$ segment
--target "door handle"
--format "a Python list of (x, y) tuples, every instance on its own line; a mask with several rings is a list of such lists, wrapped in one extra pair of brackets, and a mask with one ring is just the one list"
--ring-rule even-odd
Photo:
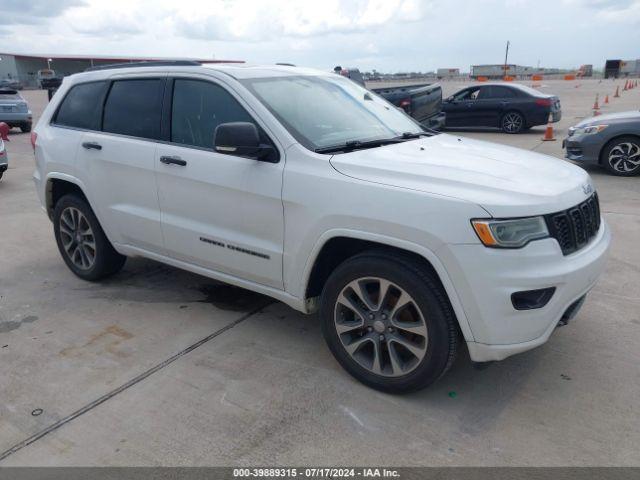
[(101, 150), (102, 148), (103, 147), (99, 144), (95, 142), (83, 142), (82, 145), (85, 149), (90, 149)]
[(187, 162), (179, 157), (180, 156), (161, 156), (160, 158), (160, 162), (167, 165), (174, 164), (174, 165), (185, 166), (187, 165)]

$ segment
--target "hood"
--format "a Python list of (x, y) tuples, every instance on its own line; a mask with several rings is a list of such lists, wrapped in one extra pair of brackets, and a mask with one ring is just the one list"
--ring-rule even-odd
[(596, 124), (600, 124), (604, 122), (623, 122), (633, 120), (640, 121), (640, 109), (635, 111), (630, 111), (614, 113), (599, 115), (595, 117), (590, 117), (582, 121), (575, 126), (580, 127)]
[(456, 198), (480, 205), (494, 217), (512, 217), (545, 214), (563, 210), (584, 201), (593, 189), (588, 174), (580, 168), (568, 162), (552, 157), (512, 147), (444, 134), (377, 148), (335, 155), (331, 159), (332, 166), (342, 174), (362, 180)]

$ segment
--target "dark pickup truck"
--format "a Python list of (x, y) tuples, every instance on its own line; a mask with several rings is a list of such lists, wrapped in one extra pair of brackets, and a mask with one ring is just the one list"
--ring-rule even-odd
[[(370, 90), (381, 96), (394, 105), (401, 108), (412, 117), (425, 127), (431, 129), (439, 129), (444, 127), (446, 114), (442, 110), (442, 90), (439, 84), (436, 83), (432, 84), (424, 83), (419, 84), (382, 88), (372, 88)], [(355, 68), (343, 68), (337, 65), (333, 71), (348, 78), (366, 88), (365, 81), (359, 69)]]
[(425, 127), (432, 129), (439, 129), (444, 126), (445, 120), (445, 114), (442, 110), (442, 90), (439, 84), (436, 83), (432, 84), (420, 84), (395, 87), (381, 88), (374, 88), (370, 90), (381, 96), (391, 103), (399, 107)]

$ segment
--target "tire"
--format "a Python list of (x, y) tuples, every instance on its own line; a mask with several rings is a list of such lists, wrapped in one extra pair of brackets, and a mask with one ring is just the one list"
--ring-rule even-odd
[(54, 233), (59, 251), (68, 267), (73, 273), (84, 280), (95, 281), (105, 278), (121, 270), (126, 260), (125, 256), (119, 254), (113, 247), (107, 238), (96, 217), (86, 200), (75, 194), (69, 194), (64, 196), (56, 203), (53, 215)]
[[(434, 274), (424, 267), (417, 265), (414, 259), (396, 253), (381, 251), (369, 251), (348, 259), (336, 268), (329, 277), (322, 292), (320, 312), (323, 334), (331, 352), (344, 369), (359, 381), (375, 389), (392, 393), (410, 392), (424, 388), (436, 381), (450, 368), (455, 359), (459, 336), (456, 318), (445, 292)], [(358, 284), (363, 288), (360, 292), (367, 297), (370, 308), (355, 295)], [(382, 289), (387, 292), (386, 301), (379, 302)], [(409, 300), (404, 307), (398, 308), (399, 299)], [(355, 313), (354, 306), (361, 311), (362, 316)], [(375, 361), (377, 351), (379, 362)]]
[(505, 112), (500, 121), (500, 128), (504, 133), (513, 134), (521, 133), (526, 127), (526, 122), (524, 116), (520, 113), (515, 111)]
[(606, 144), (601, 153), (600, 162), (612, 174), (618, 176), (634, 176), (640, 174), (640, 137), (632, 136), (624, 136), (612, 140)]
[(32, 124), (22, 124), (20, 127), (20, 128), (23, 133), (27, 133), (31, 132), (32, 128)]
[(0, 172), (0, 181), (2, 179), (4, 172)]

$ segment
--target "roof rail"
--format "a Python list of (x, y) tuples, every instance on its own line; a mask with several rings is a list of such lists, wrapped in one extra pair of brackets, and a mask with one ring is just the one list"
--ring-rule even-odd
[(85, 72), (125, 68), (150, 67), (177, 66), (201, 66), (201, 62), (190, 60), (176, 60), (174, 61), (149, 61), (133, 62), (119, 63), (95, 66), (87, 68)]

